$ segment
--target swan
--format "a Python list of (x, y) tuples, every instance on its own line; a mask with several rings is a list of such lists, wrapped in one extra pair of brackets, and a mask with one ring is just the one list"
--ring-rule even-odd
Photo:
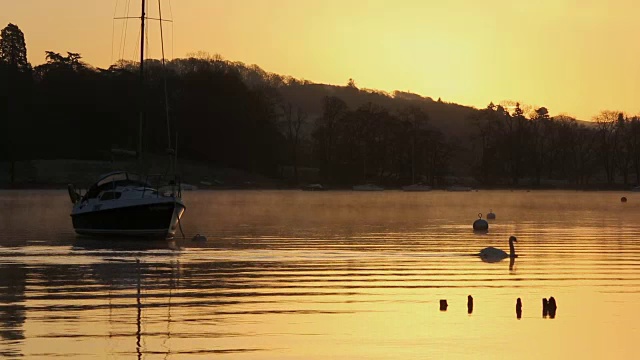
[(509, 254), (502, 250), (492, 247), (488, 247), (481, 250), (478, 255), (485, 261), (498, 261), (504, 259), (508, 257), (513, 259), (517, 257), (514, 246), (514, 242), (518, 242), (515, 236), (510, 236), (509, 241), (509, 246), (510, 250)]

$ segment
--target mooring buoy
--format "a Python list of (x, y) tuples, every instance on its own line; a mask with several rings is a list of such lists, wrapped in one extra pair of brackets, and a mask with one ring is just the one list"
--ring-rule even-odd
[(206, 236), (198, 234), (196, 234), (192, 239), (192, 241), (203, 242), (207, 241), (207, 240)]
[(488, 222), (486, 220), (482, 219), (482, 213), (478, 213), (478, 219), (473, 222), (473, 230), (476, 231), (487, 231), (489, 226)]

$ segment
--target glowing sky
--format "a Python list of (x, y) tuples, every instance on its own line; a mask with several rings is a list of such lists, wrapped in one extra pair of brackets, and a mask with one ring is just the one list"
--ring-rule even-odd
[[(349, 78), (354, 78), (358, 86), (389, 91), (402, 90), (461, 104), (484, 107), (491, 101), (514, 100), (537, 106), (546, 106), (552, 114), (567, 113), (586, 120), (605, 109), (625, 111), (630, 114), (640, 113), (640, 19), (640, 0), (440, 0), (170, 0), (162, 0), (165, 15), (174, 17), (173, 28), (167, 27), (167, 54), (178, 58), (197, 50), (221, 54), (225, 59), (259, 65), (265, 70), (317, 82), (344, 85)], [(30, 61), (35, 65), (44, 62), (44, 50), (80, 52), (91, 65), (105, 67), (119, 57), (123, 25), (112, 20), (114, 15), (123, 16), (126, 2), (131, 2), (130, 15), (139, 15), (139, 0), (0, 0), (0, 27), (10, 22), (17, 24), (25, 33)], [(134, 60), (133, 40), (138, 34), (138, 23), (129, 22), (124, 54), (125, 59)], [(159, 54), (152, 43), (151, 54)], [(156, 8), (156, 0), (150, 0)]]

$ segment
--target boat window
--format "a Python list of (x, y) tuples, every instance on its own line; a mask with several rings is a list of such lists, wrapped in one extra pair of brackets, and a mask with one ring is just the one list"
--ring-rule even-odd
[(85, 196), (86, 199), (98, 197), (101, 192), (114, 189), (121, 185), (123, 187), (128, 186), (150, 186), (145, 182), (126, 178), (118, 180), (117, 179), (118, 176), (125, 175), (125, 173), (118, 173), (120, 174), (115, 174), (106, 178), (91, 186), (88, 190)]
[(123, 172), (121, 173), (116, 173), (106, 177), (100, 180), (97, 184), (97, 186), (100, 186), (111, 182), (127, 180), (127, 173)]
[(105, 200), (111, 200), (120, 198), (122, 194), (120, 193), (122, 192), (106, 191), (108, 192), (104, 192), (101, 196), (100, 199), (104, 201)]

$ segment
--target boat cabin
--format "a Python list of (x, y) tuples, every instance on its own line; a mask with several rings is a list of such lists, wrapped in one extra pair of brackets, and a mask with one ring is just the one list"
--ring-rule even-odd
[(101, 176), (99, 180), (89, 188), (84, 197), (86, 199), (97, 198), (99, 195), (101, 200), (110, 200), (119, 198), (121, 195), (121, 191), (107, 191), (110, 190), (114, 190), (119, 187), (137, 187), (150, 188), (151, 186), (146, 182), (141, 180), (140, 176), (136, 174), (132, 174), (124, 171), (117, 171)]

